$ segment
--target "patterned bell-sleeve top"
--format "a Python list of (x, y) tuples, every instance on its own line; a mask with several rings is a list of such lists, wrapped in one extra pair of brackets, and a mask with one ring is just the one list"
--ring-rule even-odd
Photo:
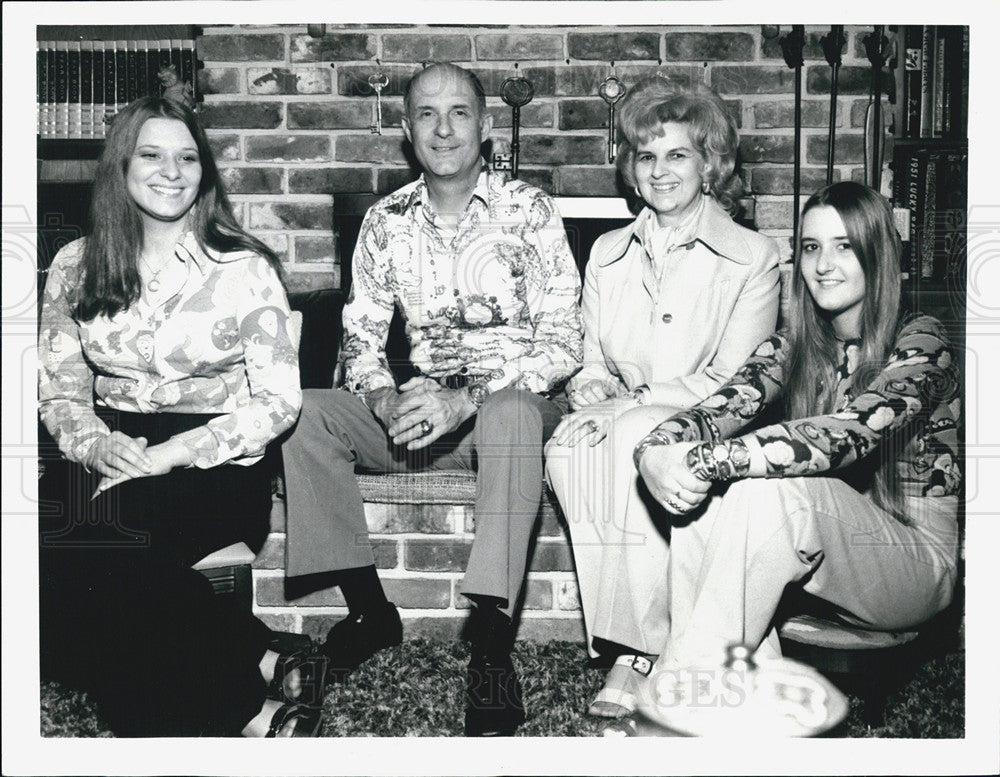
[[(741, 439), (754, 438), (763, 452), (768, 477), (801, 476), (840, 470), (862, 461), (882, 446), (900, 452), (896, 461), (903, 493), (910, 496), (941, 496), (957, 494), (961, 483), (956, 422), (960, 404), (958, 368), (940, 322), (924, 315), (902, 326), (886, 365), (867, 387), (851, 396), (845, 388), (855, 370), (859, 351), (857, 341), (843, 343), (843, 359), (837, 370), (837, 412), (778, 423), (749, 432)], [(701, 403), (666, 420), (649, 434), (650, 442), (708, 441), (721, 442), (729, 440), (781, 398), (789, 343), (782, 332), (765, 340), (730, 381)]]
[(217, 414), (210, 422), (176, 436), (192, 453), (193, 465), (206, 469), (230, 461), (246, 465), (260, 458), (267, 444), (294, 423), (301, 405), (297, 352), (293, 344), (288, 302), (279, 278), (265, 258), (251, 252), (207, 255), (190, 232), (176, 245), (175, 258), (186, 265), (186, 279), (179, 291), (161, 304), (150, 306), (141, 301), (111, 317), (102, 314), (87, 322), (74, 318), (72, 301), (80, 280), (84, 240), (75, 241), (59, 251), (50, 269), (44, 292), (39, 341), (39, 403), (41, 419), (67, 458), (80, 463), (94, 443), (111, 432), (94, 406), (141, 413), (194, 413)]

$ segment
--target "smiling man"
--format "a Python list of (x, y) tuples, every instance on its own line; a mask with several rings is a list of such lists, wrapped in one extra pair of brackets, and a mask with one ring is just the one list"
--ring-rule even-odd
[[(387, 600), (375, 568), (356, 472), (403, 472), (432, 469), (477, 469), (474, 540), (460, 591), (472, 602), (472, 652), (467, 676), (466, 735), (510, 735), (525, 718), (520, 687), (510, 656), (514, 638), (512, 618), (523, 585), (528, 547), (542, 491), (542, 447), (562, 417), (563, 405), (551, 399), (578, 366), (582, 356), (579, 277), (555, 203), (541, 190), (487, 169), (480, 150), (492, 127), (481, 84), (470, 71), (445, 63), (428, 66), (413, 78), (405, 91), (403, 129), (424, 172), (419, 179), (376, 203), (366, 215), (353, 255), (353, 283), (344, 313), (343, 389), (307, 391), (298, 426), (283, 448), (287, 486), (288, 576), (334, 571), (350, 614), (332, 628), (323, 647), (337, 676), (349, 672), (379, 650), (401, 642), (402, 628), (397, 609)], [(385, 341), (395, 307), (402, 311), (416, 377), (398, 385), (385, 355)]]

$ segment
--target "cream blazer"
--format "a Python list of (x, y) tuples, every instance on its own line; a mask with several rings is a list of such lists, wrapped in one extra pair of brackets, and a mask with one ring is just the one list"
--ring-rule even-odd
[(707, 199), (693, 242), (671, 253), (657, 289), (651, 269), (651, 255), (643, 244), (645, 220), (656, 217), (647, 207), (631, 225), (601, 235), (593, 246), (585, 274), (582, 302), (585, 335), (583, 368), (569, 383), (570, 391), (595, 378), (608, 381), (619, 395), (642, 385), (649, 385), (652, 404), (681, 408), (691, 406), (712, 393), (740, 367), (756, 346), (775, 330), (779, 306), (779, 249), (774, 240), (738, 225), (714, 199)]

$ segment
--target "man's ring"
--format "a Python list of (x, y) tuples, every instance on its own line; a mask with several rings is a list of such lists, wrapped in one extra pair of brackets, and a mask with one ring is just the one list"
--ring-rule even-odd
[(598, 431), (598, 427), (597, 423), (593, 420), (588, 420), (585, 425), (587, 429), (590, 433), (594, 433)]
[(670, 496), (666, 496), (665, 500), (669, 506), (670, 506), (674, 509), (679, 511), (683, 511), (683, 507), (675, 501)]
[(433, 430), (433, 424), (429, 420), (425, 419), (420, 422), (421, 436), (426, 436), (430, 434)]

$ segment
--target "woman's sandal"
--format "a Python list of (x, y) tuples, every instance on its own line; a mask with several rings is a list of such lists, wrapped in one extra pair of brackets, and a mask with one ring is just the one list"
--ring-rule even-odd
[(288, 736), (293, 737), (318, 737), (322, 720), (322, 713), (320, 708), (301, 704), (284, 704), (275, 711), (265, 737), (274, 739), (291, 721), (296, 721), (294, 729)]
[[(324, 656), (310, 651), (299, 651), (290, 654), (280, 655), (277, 659), (272, 679), (268, 686), (267, 693), (268, 698), (294, 705), (321, 706), (323, 702), (328, 659)], [(287, 687), (286, 680), (289, 674), (297, 670), (299, 674), (299, 692), (293, 695)]]
[(620, 718), (630, 715), (636, 708), (636, 692), (652, 670), (653, 662), (644, 656), (632, 655), (621, 655), (616, 660), (614, 665), (608, 673), (604, 686), (598, 693), (588, 708), (589, 715), (606, 718)]

